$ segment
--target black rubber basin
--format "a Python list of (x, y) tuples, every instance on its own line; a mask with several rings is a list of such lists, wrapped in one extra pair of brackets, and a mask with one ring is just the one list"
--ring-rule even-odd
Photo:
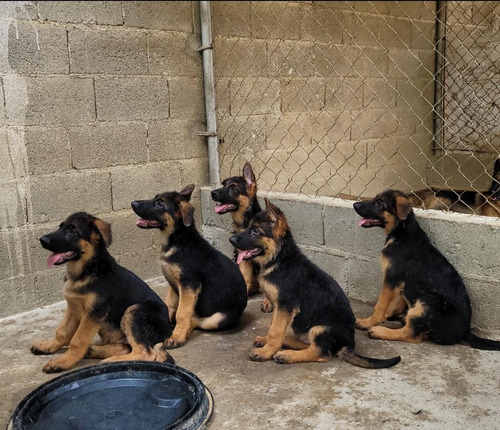
[(213, 403), (211, 394), (195, 375), (178, 366), (153, 362), (134, 361), (103, 364), (87, 367), (66, 373), (40, 386), (23, 399), (14, 412), (7, 429), (26, 430), (162, 430), (170, 429), (187, 430), (204, 428), (212, 413)]

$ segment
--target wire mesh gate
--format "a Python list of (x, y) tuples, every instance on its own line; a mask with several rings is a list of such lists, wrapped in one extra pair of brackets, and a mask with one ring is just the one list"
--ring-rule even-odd
[(257, 173), (260, 189), (327, 196), (350, 195), (355, 197), (372, 196), (386, 188), (398, 188), (408, 192), (430, 187), (460, 191), (464, 190), (485, 193), (493, 181), (493, 165), (500, 152), (500, 95), (499, 70), (500, 42), (498, 31), (500, 9), (495, 2), (315, 2), (212, 2), (215, 77), (221, 174), (223, 178), (240, 172), (245, 161), (249, 161)]

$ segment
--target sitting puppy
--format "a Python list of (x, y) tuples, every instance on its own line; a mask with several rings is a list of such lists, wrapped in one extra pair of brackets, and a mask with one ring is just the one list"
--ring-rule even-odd
[[(254, 173), (249, 163), (245, 163), (243, 170), (243, 176), (236, 176), (225, 179), (222, 183), (222, 187), (211, 192), (212, 199), (220, 203), (215, 208), (216, 213), (220, 214), (231, 213), (233, 220), (234, 229), (233, 233), (239, 233), (246, 229), (253, 218), (261, 209), (260, 205), (257, 198), (257, 185)], [(259, 266), (251, 260), (239, 260), (236, 248), (234, 259), (237, 263), (244, 278), (249, 296), (258, 293), (260, 289), (258, 281), (258, 274)], [(267, 313), (272, 311), (272, 305), (268, 298), (264, 298), (261, 307), (262, 311)]]
[[(400, 361), (400, 357), (383, 360), (364, 357), (355, 352), (354, 324), (355, 320), (349, 301), (336, 281), (306, 258), (294, 241), (284, 214), (266, 199), (266, 210), (257, 214), (250, 223), (248, 229), (231, 237), (230, 242), (240, 250), (239, 257), (248, 260), (252, 259), (262, 267), (259, 276), (260, 284), (274, 306), (274, 311), (267, 336), (258, 336), (253, 344), (259, 348), (251, 350), (250, 358), (255, 361), (274, 359), (277, 363), (291, 363), (315, 361), (326, 361), (332, 356), (337, 354), (350, 363), (365, 368), (385, 368), (393, 366)], [(308, 343), (303, 342), (298, 338), (284, 335), (290, 325), (296, 335), (307, 335)], [(280, 350), (284, 346), (291, 350)]]
[[(43, 247), (54, 253), (48, 257), (47, 264), (50, 268), (55, 265), (66, 264), (67, 270), (64, 287), (64, 296), (67, 302), (67, 307), (62, 321), (57, 328), (54, 339), (34, 344), (31, 348), (33, 354), (51, 354), (69, 345), (68, 349), (62, 356), (51, 359), (42, 370), (48, 374), (63, 371), (72, 367), (87, 354), (87, 358), (104, 358), (108, 361), (141, 360), (175, 362), (163, 348), (163, 341), (170, 336), (172, 332), (168, 316), (168, 309), (159, 297), (149, 286), (130, 271), (118, 265), (107, 249), (112, 240), (110, 224), (83, 212), (79, 212), (68, 217), (55, 232), (43, 236), (40, 240)], [(101, 344), (91, 345), (91, 341), (97, 333), (101, 338)]]
[[(479, 338), (470, 332), (471, 307), (468, 295), (460, 275), (441, 253), (433, 246), (425, 233), (420, 227), (413, 212), (408, 197), (400, 191), (387, 190), (369, 201), (354, 203), (354, 209), (363, 219), (357, 224), (366, 228), (377, 226), (383, 228), (387, 237), (381, 256), (381, 261), (384, 278), (381, 294), (371, 317), (357, 320), (357, 329), (368, 329), (369, 336), (376, 339), (395, 340), (418, 343), (425, 339), (429, 339), (439, 344), (449, 345), (464, 341), (474, 348), (500, 350), (500, 342)], [(382, 322), (401, 312), (406, 312), (403, 328), (393, 329), (380, 326)]]
[(194, 186), (190, 185), (179, 192), (168, 192), (161, 194), (150, 200), (132, 201), (132, 208), (140, 218), (136, 224), (141, 228), (157, 228), (162, 232), (163, 242), (161, 258), (163, 272), (169, 284), (166, 300), (172, 322), (175, 317), (176, 324), (172, 336), (165, 341), (166, 348), (175, 348), (185, 343), (194, 327), (206, 330), (227, 330), (236, 326), (247, 304), (247, 296), (244, 279), (237, 267), (232, 261), (210, 245), (198, 232), (193, 221), (194, 208), (189, 202)]

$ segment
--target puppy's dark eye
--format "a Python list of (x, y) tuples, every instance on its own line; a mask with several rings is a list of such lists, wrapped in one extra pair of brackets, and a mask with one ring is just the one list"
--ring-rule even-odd
[(77, 235), (77, 231), (74, 225), (69, 225), (67, 228), (68, 234), (72, 236), (76, 236)]
[(230, 187), (230, 190), (234, 192), (238, 192), (238, 189), (236, 185), (234, 184), (233, 183)]
[(382, 200), (378, 200), (376, 201), (375, 201), (374, 205), (375, 209), (380, 210), (384, 208), (384, 204), (383, 204)]
[(158, 208), (164, 208), (164, 204), (162, 200), (156, 200), (154, 203), (155, 207)]
[(256, 226), (252, 226), (251, 231), (252, 236), (258, 236), (260, 235), (260, 231)]

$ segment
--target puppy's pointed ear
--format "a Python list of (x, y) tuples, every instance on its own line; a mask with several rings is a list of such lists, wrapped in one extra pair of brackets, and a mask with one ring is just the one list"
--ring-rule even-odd
[(189, 185), (185, 186), (179, 193), (187, 199), (187, 201), (189, 201), (191, 197), (191, 195), (195, 187), (194, 183)]
[(255, 184), (256, 181), (254, 173), (251, 167), (250, 163), (246, 162), (243, 168), (243, 175), (245, 179), (247, 186), (251, 186)]
[(184, 226), (189, 226), (192, 224), (194, 215), (194, 208), (190, 203), (185, 201), (181, 201), (179, 204), (180, 206), (180, 210)]
[(278, 215), (277, 208), (270, 202), (268, 198), (263, 199), (265, 200), (266, 211), (271, 221), (272, 222), (276, 223), (278, 220)]
[(399, 219), (404, 220), (406, 219), (411, 210), (411, 205), (409, 199), (405, 196), (396, 196), (395, 200), (396, 212), (397, 215)]
[(112, 243), (112, 238), (111, 225), (108, 223), (100, 219), (96, 218), (92, 221), (97, 228), (103, 239), (106, 246), (107, 247), (109, 247)]

